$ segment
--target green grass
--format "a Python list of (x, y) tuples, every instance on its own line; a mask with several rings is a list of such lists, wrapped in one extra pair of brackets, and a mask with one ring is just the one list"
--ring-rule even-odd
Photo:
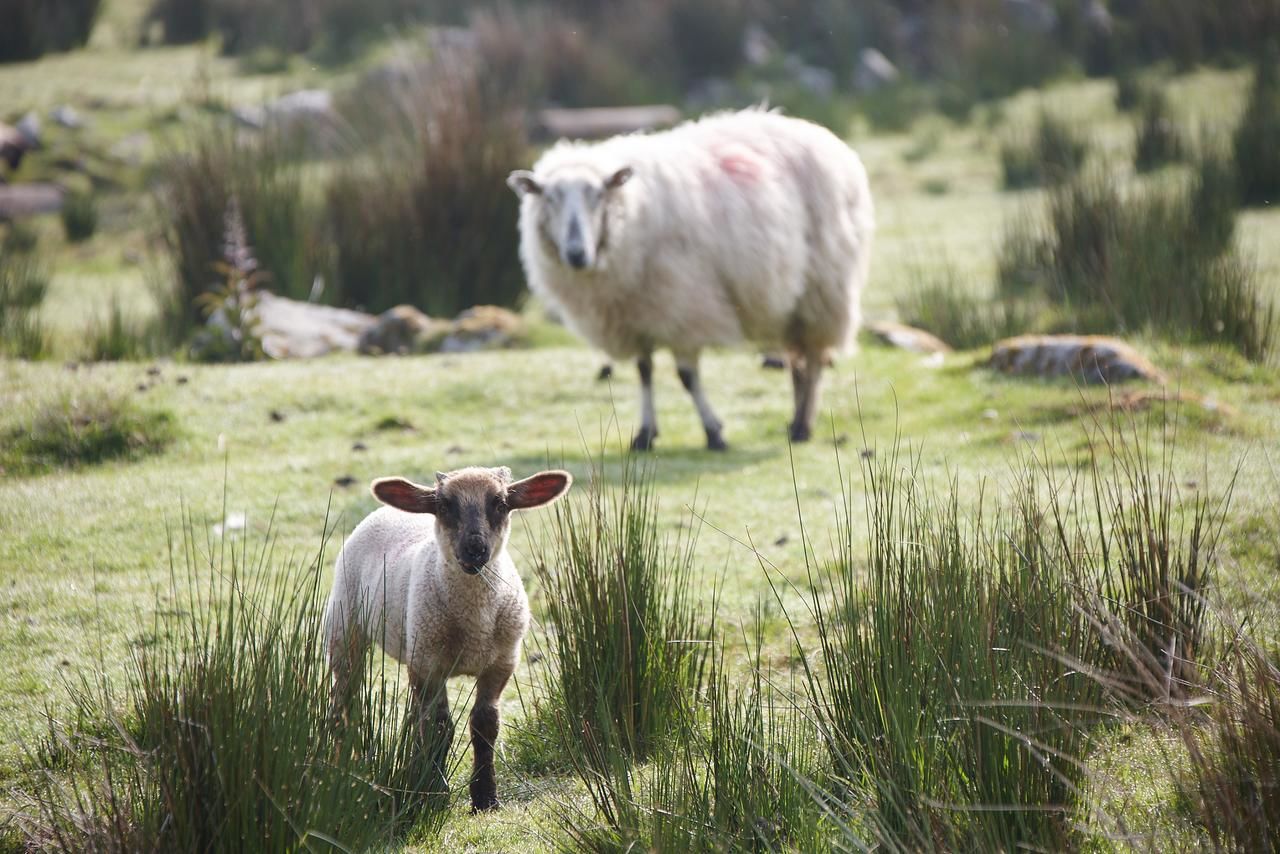
[[(23, 651), (0, 661), (0, 790), (23, 778), (22, 753), (43, 732), (42, 708), (71, 711), (61, 680), (98, 672), (120, 680), (134, 651), (155, 646), (154, 616), (184, 604), (169, 593), (167, 534), (186, 503), (202, 536), (229, 511), (247, 513), (247, 528), (225, 536), (256, 543), (273, 509), (278, 554), (313, 554), (331, 496), (339, 535), (374, 507), (364, 484), (382, 474), (424, 475), (470, 463), (511, 465), (518, 475), (563, 462), (583, 483), (600, 455), (614, 468), (638, 412), (633, 371), (620, 365), (612, 384), (595, 380), (600, 358), (557, 332), (544, 336), (554, 346), (519, 352), (220, 366), (131, 362), (68, 369), (61, 360), (81, 357), (87, 331), (108, 318), (114, 298), (138, 322), (156, 314), (145, 267), (133, 254), (146, 247), (151, 225), (135, 214), (131, 189), (104, 196), (98, 233), (79, 247), (61, 244), (56, 218), (38, 223), (55, 255), (42, 317), (58, 359), (40, 363), (0, 360), (0, 415), (6, 426), (28, 420), (50, 396), (106, 387), (171, 414), (179, 430), (162, 452), (137, 459), (0, 479), (0, 649)], [(898, 434), (919, 453), (919, 477), (936, 483), (953, 477), (972, 495), (985, 478), (994, 498), (1008, 488), (1011, 455), (1024, 446), (1046, 444), (1059, 474), (1085, 462), (1083, 425), (1107, 399), (1106, 390), (1005, 379), (973, 368), (974, 354), (951, 355), (941, 366), (924, 367), (917, 356), (864, 342), (859, 356), (841, 359), (827, 378), (819, 438), (789, 456), (784, 442), (790, 395), (785, 376), (761, 370), (748, 350), (709, 354), (703, 379), (733, 448), (724, 456), (705, 453), (701, 429), (668, 357), (659, 356), (655, 380), (663, 430), (653, 468), (660, 532), (679, 533), (692, 505), (705, 518), (688, 584), (701, 597), (719, 584), (719, 626), (749, 624), (770, 587), (750, 543), (792, 583), (806, 585), (797, 492), (811, 542), (822, 548), (838, 535), (834, 436), (846, 461), (868, 446), (883, 454)], [(854, 137), (871, 175), (879, 225), (864, 306), (869, 318), (893, 317), (899, 297), (922, 263), (931, 275), (950, 267), (958, 289), (982, 300), (995, 291), (997, 248), (1008, 221), (1039, 207), (1041, 191), (1006, 194), (999, 190), (998, 130), (930, 117), (924, 131)], [(1274, 583), (1275, 474), (1259, 460), (1280, 434), (1280, 376), (1274, 367), (1251, 365), (1224, 348), (1137, 336), (1134, 340), (1183, 388), (1223, 405), (1213, 412), (1188, 404), (1181, 423), (1173, 487), (1186, 495), (1219, 490), (1244, 459), (1222, 543), (1230, 555), (1214, 594), (1256, 611), (1260, 634), (1280, 637), (1280, 589)], [(15, 110), (68, 102), (88, 110), (92, 133), (107, 146), (138, 130), (182, 126), (203, 78), (233, 103), (256, 98), (297, 82), (334, 82), (333, 75), (296, 66), (284, 77), (241, 76), (234, 65), (195, 48), (126, 52), (100, 35), (91, 50), (0, 70), (0, 102)], [(426, 850), (544, 850), (562, 803), (592, 810), (588, 791), (552, 768), (530, 701), (543, 690), (549, 665), (527, 653), (546, 648), (547, 591), (534, 580), (533, 565), (553, 531), (552, 519), (531, 514), (514, 525), (512, 546), (539, 618), (512, 686), (503, 697), (504, 733), (526, 726), (535, 745), (521, 757), (510, 740), (498, 753), (498, 779), (506, 805), (496, 816), (471, 816), (455, 807), (437, 837), (408, 844)], [(1018, 95), (1001, 104), (1008, 125), (1029, 125), (1043, 106), (1090, 130), (1096, 155), (1121, 165), (1132, 162), (1133, 120), (1115, 112), (1109, 81), (1085, 81)], [(1102, 746), (1098, 766), (1120, 768), (1099, 796), (1127, 820), (1176, 829), (1184, 818), (1160, 800), (1161, 785), (1124, 771), (1126, 756), (1148, 757), (1152, 736), (1134, 729)], [(1229, 131), (1244, 104), (1248, 73), (1205, 70), (1167, 83), (1175, 119)], [(1257, 262), (1260, 280), (1273, 301), (1280, 292), (1280, 210), (1254, 209), (1240, 215), (1235, 240)], [(784, 684), (797, 675), (784, 622), (775, 609), (766, 618), (763, 657)], [(1137, 180), (1120, 168), (1120, 181), (1177, 182), (1181, 166)], [(730, 639), (726, 660), (745, 674), (744, 649)], [(867, 520), (854, 516), (848, 536), (866, 542)], [(789, 611), (801, 613), (804, 592), (783, 592)], [(944, 129), (924, 154), (914, 153), (935, 124)], [(289, 563), (262, 570), (292, 580)], [(947, 194), (928, 192), (930, 181), (947, 181)], [(855, 470), (849, 488), (865, 484)]]

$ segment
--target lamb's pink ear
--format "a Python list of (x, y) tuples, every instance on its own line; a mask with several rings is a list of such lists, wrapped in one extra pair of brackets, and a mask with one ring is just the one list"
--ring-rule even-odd
[(542, 186), (536, 179), (532, 172), (525, 170), (517, 170), (510, 173), (506, 183), (520, 198), (527, 194), (540, 195), (543, 190)]
[(612, 190), (621, 186), (633, 177), (635, 171), (629, 166), (625, 166), (619, 169), (606, 179), (604, 187), (608, 190)]
[(375, 498), (384, 504), (411, 513), (435, 513), (437, 508), (436, 489), (422, 486), (402, 478), (379, 478), (371, 484), (371, 491)]
[(507, 505), (511, 510), (526, 509), (541, 506), (552, 502), (568, 491), (572, 481), (571, 475), (565, 471), (544, 471), (510, 485), (507, 494)]

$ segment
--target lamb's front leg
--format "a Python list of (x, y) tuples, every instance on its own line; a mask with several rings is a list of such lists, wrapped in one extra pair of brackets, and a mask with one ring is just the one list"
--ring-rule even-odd
[(499, 805), (496, 789), (496, 778), (494, 768), (494, 753), (499, 727), (498, 700), (514, 669), (514, 663), (505, 663), (492, 666), (481, 674), (477, 681), (476, 692), (476, 701), (470, 715), (470, 727), (473, 752), (473, 769), (470, 782), (470, 793), (473, 812), (496, 809)]
[(432, 784), (440, 791), (448, 791), (446, 764), (454, 733), (454, 728), (449, 705), (445, 678), (418, 674), (410, 670), (410, 679), (412, 711), (416, 721), (420, 755), (427, 761), (431, 770)]

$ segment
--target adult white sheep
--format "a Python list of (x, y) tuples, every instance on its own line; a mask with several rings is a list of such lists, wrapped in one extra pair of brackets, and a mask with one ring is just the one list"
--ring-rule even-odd
[(722, 428), (703, 391), (697, 369), (701, 349), (747, 340), (789, 352), (794, 390), (793, 442), (810, 438), (818, 405), (820, 375), (830, 352), (850, 348), (860, 321), (860, 295), (867, 276), (875, 215), (865, 170), (858, 156), (836, 136), (815, 124), (759, 109), (706, 117), (665, 132), (621, 136), (596, 144), (561, 142), (546, 152), (530, 171), (513, 171), (507, 182), (522, 200), (519, 220), (521, 254), (530, 287), (559, 311), (572, 329), (616, 359), (636, 358), (641, 382), (641, 423), (632, 443), (635, 449), (649, 449), (658, 433), (652, 386), (652, 353), (661, 347), (673, 351), (681, 380), (697, 407), (711, 450), (725, 449)]
[(438, 771), (454, 734), (445, 684), (450, 676), (461, 674), (477, 676), (475, 704), (469, 718), (474, 757), (470, 788), (473, 811), (498, 807), (492, 754), (499, 728), (498, 700), (516, 665), (530, 616), (522, 581), (506, 548), (511, 512), (549, 504), (567, 491), (573, 479), (566, 471), (546, 471), (512, 484), (510, 469), (504, 468), (468, 468), (437, 476), (435, 486), (422, 486), (401, 478), (381, 478), (372, 484), (373, 495), (386, 505), (366, 517), (346, 540), (337, 561), (334, 585), (325, 615), (327, 650), (332, 677), (335, 713), (344, 716), (365, 661), (368, 642), (376, 639), (390, 656), (408, 665), (410, 685), (424, 745), (434, 746)]

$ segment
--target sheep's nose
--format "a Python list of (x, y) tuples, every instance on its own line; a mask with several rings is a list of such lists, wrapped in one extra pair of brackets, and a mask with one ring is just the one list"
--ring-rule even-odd
[(464, 563), (476, 567), (482, 566), (488, 562), (490, 555), (488, 544), (482, 536), (470, 537), (464, 542), (461, 555)]
[(586, 265), (586, 254), (584, 249), (579, 247), (574, 247), (566, 250), (566, 259), (571, 266), (576, 269), (583, 269)]

